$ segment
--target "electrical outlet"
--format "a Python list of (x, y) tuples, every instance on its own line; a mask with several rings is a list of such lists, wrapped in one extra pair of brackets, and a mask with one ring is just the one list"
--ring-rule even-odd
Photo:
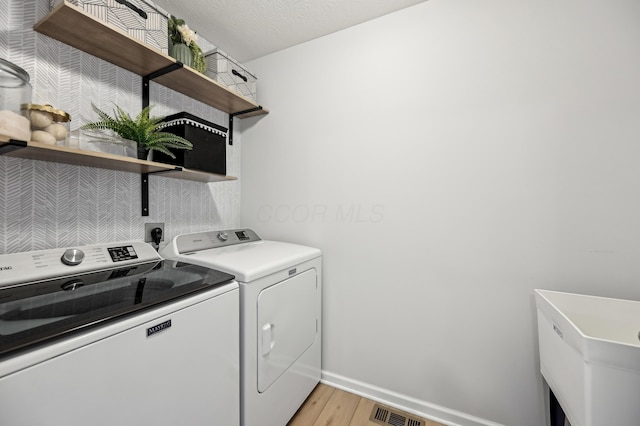
[(161, 241), (164, 241), (164, 223), (145, 223), (145, 236), (144, 241), (147, 242), (153, 242), (153, 237), (152, 239), (151, 231), (156, 228), (160, 228), (162, 230), (162, 234)]

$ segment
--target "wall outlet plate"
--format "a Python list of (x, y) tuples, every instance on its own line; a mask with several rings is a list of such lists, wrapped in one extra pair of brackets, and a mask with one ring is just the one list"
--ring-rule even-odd
[(145, 223), (145, 234), (144, 241), (147, 242), (153, 242), (153, 239), (151, 235), (151, 231), (155, 228), (159, 228), (162, 229), (162, 234), (161, 241), (164, 241), (165, 232), (164, 231), (164, 223)]

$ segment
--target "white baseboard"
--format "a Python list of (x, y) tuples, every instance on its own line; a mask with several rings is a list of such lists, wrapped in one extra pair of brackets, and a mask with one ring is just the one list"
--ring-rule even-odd
[(326, 384), (358, 395), (389, 406), (393, 407), (411, 414), (450, 426), (504, 426), (497, 423), (483, 419), (417, 399), (385, 389), (336, 374), (322, 370), (322, 375), (321, 382)]

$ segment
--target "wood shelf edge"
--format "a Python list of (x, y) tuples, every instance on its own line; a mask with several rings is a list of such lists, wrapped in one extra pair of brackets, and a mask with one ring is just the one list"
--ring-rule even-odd
[[(86, 12), (81, 8), (65, 0), (33, 26), (35, 31), (78, 49), (143, 77), (168, 67), (176, 63), (175, 59), (131, 36), (124, 31)], [(212, 79), (188, 67), (183, 68), (155, 78), (154, 82), (230, 114), (260, 106), (252, 100), (234, 92)], [(253, 115), (261, 115), (269, 112), (259, 112)], [(251, 115), (237, 116), (243, 118)]]
[(131, 36), (124, 31), (86, 12), (81, 8), (65, 0), (34, 26), (35, 31), (137, 74), (142, 76), (158, 70), (175, 63), (175, 59)]
[(84, 150), (62, 146), (45, 144), (33, 141), (29, 141), (26, 148), (15, 150), (4, 155), (10, 157), (51, 162), (113, 170), (138, 173), (148, 173), (168, 170), (172, 170), (174, 166), (169, 166), (164, 164), (128, 157), (113, 154)]
[(183, 168), (181, 171), (174, 170), (164, 173), (159, 174), (158, 176), (164, 176), (172, 178), (203, 182), (208, 183), (215, 182), (219, 182), (234, 181), (239, 179), (233, 176), (210, 173), (200, 171), (196, 170)]
[(242, 119), (246, 118), (264, 115), (269, 114), (269, 110), (263, 108), (263, 109), (258, 110), (249, 112), (250, 113), (243, 114), (239, 114), (234, 117)]
[[(29, 141), (26, 147), (5, 153), (4, 156), (9, 157), (59, 163), (135, 173), (156, 173), (160, 176), (202, 182), (217, 182), (238, 180), (236, 177), (216, 174), (187, 169), (175, 170), (177, 166), (107, 153), (91, 151), (56, 145), (50, 145), (37, 142)], [(9, 139), (0, 135), (0, 146), (7, 144)]]

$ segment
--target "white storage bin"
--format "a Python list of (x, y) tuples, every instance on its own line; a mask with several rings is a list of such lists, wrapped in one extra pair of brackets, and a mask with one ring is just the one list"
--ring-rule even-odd
[(257, 78), (243, 66), (225, 52), (217, 48), (205, 54), (207, 69), (205, 74), (209, 77), (239, 94), (251, 99), (256, 103)]
[[(71, 4), (81, 7), (88, 13), (103, 21), (113, 25), (128, 33), (132, 37), (158, 49), (164, 54), (168, 54), (168, 13), (150, 1), (142, 0), (66, 0)], [(51, 10), (65, 0), (50, 0)]]

